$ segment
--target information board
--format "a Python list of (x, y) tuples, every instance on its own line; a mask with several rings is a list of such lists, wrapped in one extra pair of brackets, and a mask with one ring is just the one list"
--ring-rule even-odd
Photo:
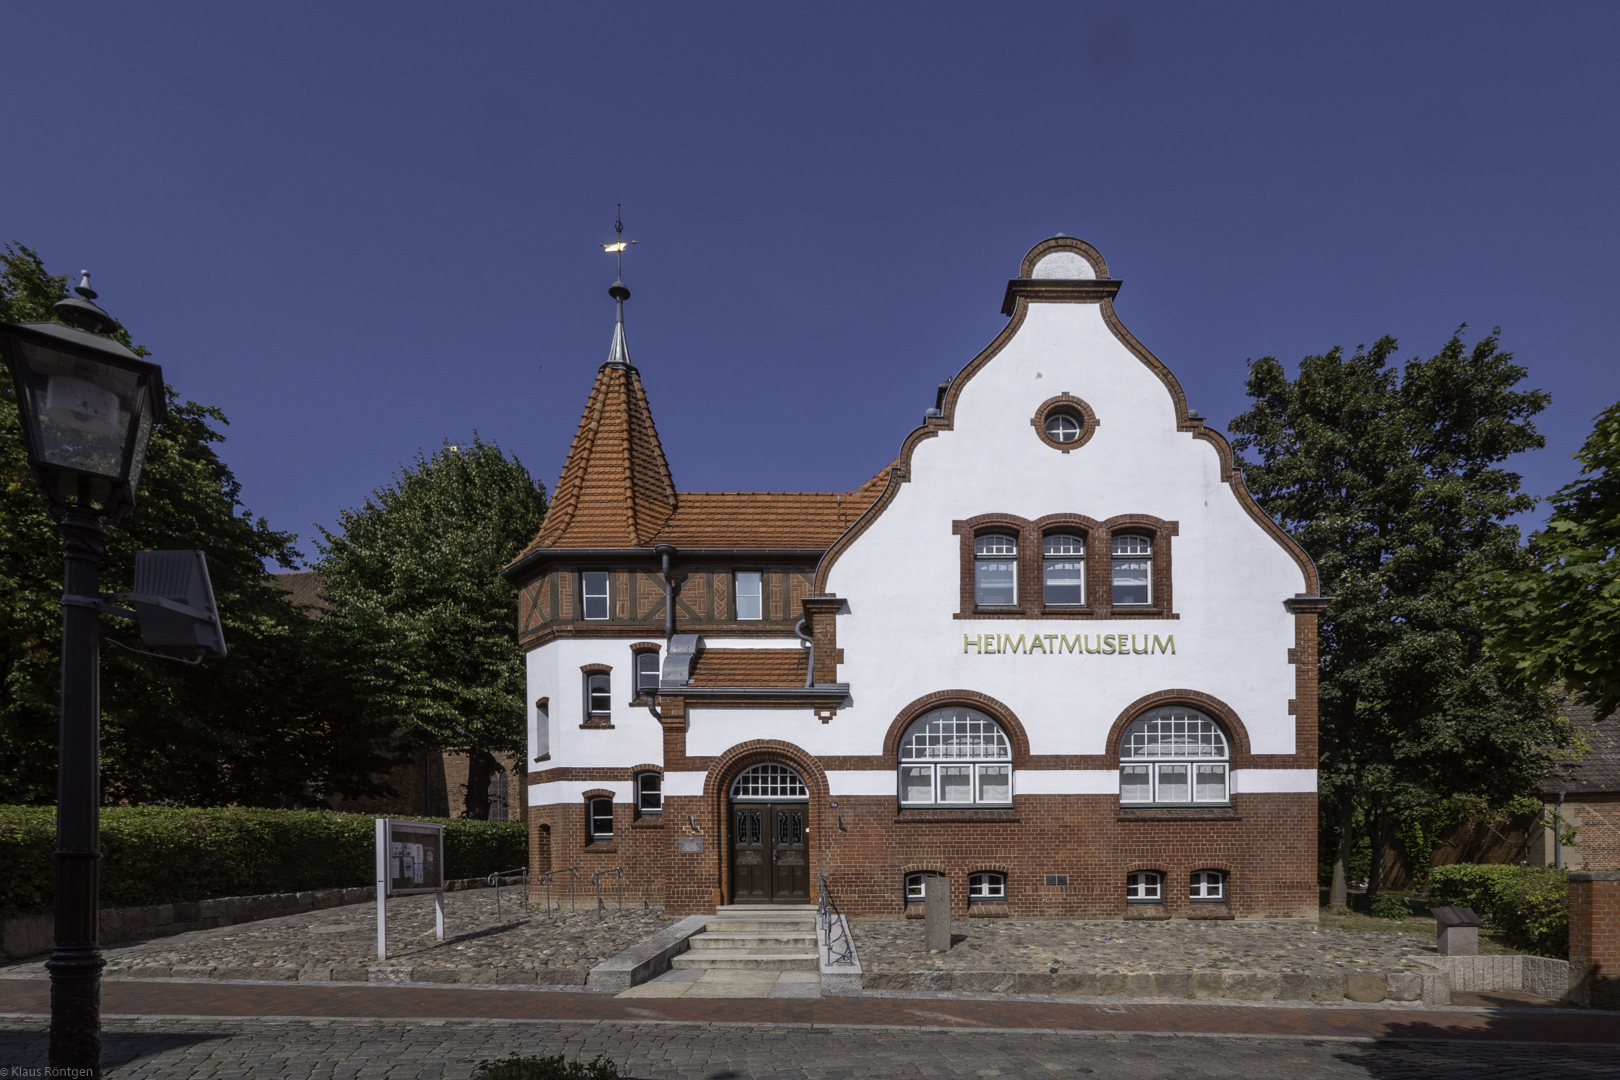
[(385, 861), (380, 876), (386, 882), (386, 894), (392, 896), (439, 892), (443, 885), (443, 827), (437, 824), (387, 819), (379, 819), (379, 856)]

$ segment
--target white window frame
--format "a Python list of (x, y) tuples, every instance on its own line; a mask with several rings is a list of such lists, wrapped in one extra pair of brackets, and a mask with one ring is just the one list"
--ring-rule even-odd
[(1192, 872), (1190, 876), (1189, 897), (1192, 903), (1225, 903), (1227, 898), (1227, 872), (1214, 869), (1204, 869)]
[[(898, 800), (904, 808), (929, 807), (952, 808), (985, 807), (1008, 808), (1014, 805), (1011, 741), (999, 723), (985, 713), (959, 706), (944, 706), (925, 713), (908, 725), (900, 745), (897, 779)], [(969, 798), (946, 801), (941, 795), (941, 768), (966, 769)], [(907, 798), (907, 772), (928, 777), (929, 795), (927, 801)], [(997, 787), (1005, 787), (1007, 798), (992, 800), (980, 797), (986, 780), (998, 780)]]
[[(1181, 706), (1170, 706), (1150, 711), (1131, 723), (1120, 738), (1120, 806), (1228, 806), (1231, 802), (1231, 781), (1230, 740), (1217, 722), (1199, 711)], [(1186, 769), (1187, 793), (1184, 799), (1165, 798), (1161, 776), (1168, 769)], [(1147, 799), (1127, 796), (1126, 775), (1139, 776), (1144, 768), (1148, 777)], [(1219, 773), (1221, 790), (1218, 796), (1200, 795), (1200, 776)]]
[[(635, 653), (634, 660), (635, 695), (639, 697), (647, 695), (651, 691), (655, 691), (659, 688), (661, 676), (660, 653), (651, 649)], [(650, 670), (645, 670), (650, 659)]]
[[(975, 608), (1007, 608), (1016, 607), (1018, 603), (1018, 541), (1016, 536), (1001, 532), (987, 532), (974, 537), (973, 584)], [(1004, 601), (987, 602), (981, 598), (980, 567), (1001, 564), (1010, 564), (1012, 571), (1011, 598)]]
[[(1153, 542), (1151, 537), (1130, 533), (1113, 536), (1111, 540), (1110, 589), (1110, 601), (1113, 607), (1150, 607), (1154, 601), (1153, 576)], [(1143, 562), (1146, 568), (1146, 599), (1139, 601), (1121, 601), (1115, 587), (1120, 563)]]
[(1126, 898), (1128, 903), (1163, 903), (1163, 873), (1159, 871), (1145, 870), (1131, 871), (1126, 876)]
[[(762, 571), (736, 571), (733, 576), (737, 621), (762, 621), (764, 616), (764, 575)], [(755, 588), (752, 593), (745, 593), (744, 588), (745, 578), (751, 578)], [(752, 615), (745, 613), (745, 600), (751, 600)]]
[(983, 871), (973, 873), (968, 876), (968, 895), (970, 903), (1006, 902), (1006, 874), (1002, 872)]
[[(1083, 607), (1086, 603), (1086, 546), (1084, 537), (1073, 533), (1058, 532), (1042, 537), (1042, 601), (1046, 607)], [(1077, 601), (1053, 601), (1046, 596), (1048, 567), (1059, 562), (1079, 562), (1080, 596)]]
[(929, 875), (925, 873), (914, 873), (905, 875), (903, 893), (906, 902), (920, 902), (926, 900), (926, 885)]
[[(639, 814), (662, 814), (662, 773), (648, 771), (637, 774), (635, 778), (636, 807)], [(654, 789), (649, 792), (649, 785)]]
[[(581, 584), (581, 608), (584, 619), (588, 621), (605, 621), (611, 618), (611, 571), (582, 571), (580, 576)], [(600, 601), (600, 614), (591, 614), (593, 601)], [(592, 590), (592, 585), (599, 583), (592, 580), (599, 577), (601, 589), (598, 593)]]
[[(585, 702), (587, 718), (612, 717), (611, 674), (607, 672), (594, 672), (586, 675), (585, 684)], [(601, 680), (602, 689), (599, 695), (596, 689), (598, 680)], [(600, 696), (600, 708), (598, 700)]]
[[(1057, 409), (1049, 411), (1043, 423), (1043, 428), (1048, 436), (1055, 442), (1062, 444), (1077, 442), (1084, 433), (1084, 422), (1067, 410)], [(1073, 426), (1072, 431), (1061, 427), (1060, 421), (1066, 421)], [(1058, 432), (1053, 430), (1054, 426), (1059, 426)]]
[[(614, 823), (611, 797), (603, 796), (592, 796), (585, 801), (587, 836), (590, 842), (614, 839)], [(604, 818), (607, 822), (607, 832), (598, 831), (597, 822)], [(599, 815), (597, 807), (601, 804), (606, 804), (606, 815)]]

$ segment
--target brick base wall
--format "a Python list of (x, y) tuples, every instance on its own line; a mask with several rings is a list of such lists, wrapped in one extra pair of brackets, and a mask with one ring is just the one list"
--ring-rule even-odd
[(1620, 1006), (1620, 871), (1575, 871), (1570, 874), (1568, 900), (1569, 922), (1569, 957), (1572, 998), (1594, 1005)]
[[(1315, 918), (1319, 904), (1316, 877), (1317, 800), (1314, 793), (1235, 795), (1231, 812), (1120, 811), (1117, 796), (1018, 796), (1014, 811), (900, 812), (892, 797), (854, 797), (814, 800), (809, 804), (811, 882), (825, 872), (841, 910), (850, 915), (904, 917), (904, 875), (929, 869), (949, 875), (956, 910), (967, 911), (967, 875), (984, 870), (1007, 874), (1007, 913), (1013, 917)], [(629, 805), (616, 805), (613, 851), (585, 844), (583, 805), (538, 806), (531, 811), (531, 846), (536, 866), (547, 843), (553, 868), (624, 866), (627, 896), (646, 897), (677, 915), (709, 913), (730, 894), (729, 840), (722, 799), (669, 797), (656, 828), (632, 822)], [(1126, 905), (1125, 876), (1133, 870), (1156, 870), (1165, 874), (1162, 905)], [(1228, 873), (1226, 903), (1193, 903), (1189, 897), (1190, 874), (1210, 868)], [(703, 852), (677, 850), (678, 838), (702, 839)], [(1068, 875), (1067, 885), (1045, 885), (1048, 874)]]

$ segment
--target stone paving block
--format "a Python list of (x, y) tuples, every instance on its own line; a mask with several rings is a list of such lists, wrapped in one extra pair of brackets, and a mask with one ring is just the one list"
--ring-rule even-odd
[(1281, 975), (1277, 973), (1251, 972), (1233, 972), (1224, 972), (1223, 993), (1226, 998), (1237, 1000), (1275, 1000), (1281, 988)]
[(909, 988), (909, 973), (903, 972), (880, 972), (866, 971), (863, 977), (863, 988), (878, 990), (905, 990)]
[(331, 980), (341, 982), (368, 982), (368, 970), (365, 966), (351, 965), (333, 965), (331, 971)]
[(133, 969), (123, 973), (126, 977), (143, 978), (167, 978), (172, 977), (172, 967), (168, 965), (151, 965)]
[(814, 984), (785, 982), (779, 981), (771, 985), (768, 996), (772, 998), (821, 998), (821, 988), (819, 982)]
[(959, 991), (983, 993), (990, 992), (1008, 992), (1013, 989), (1014, 977), (1012, 972), (985, 972), (971, 971), (954, 973), (951, 982), (951, 989)]
[(689, 982), (670, 983), (655, 979), (614, 995), (619, 998), (676, 998), (683, 997), (693, 984)]
[(1419, 1001), (1422, 997), (1422, 975), (1418, 973), (1387, 973), (1386, 978), (1386, 995), (1389, 1000), (1398, 1001)]
[(367, 969), (366, 981), (376, 983), (407, 983), (411, 981), (414, 968), (410, 966), (374, 966)]
[(536, 975), (535, 971), (512, 967), (496, 967), (495, 972), (495, 980), (497, 985), (532, 985), (536, 983)]
[(457, 967), (458, 978), (457, 983), (467, 985), (493, 985), (496, 980), (496, 971), (495, 967), (473, 966), (464, 966)]
[(1084, 996), (1098, 996), (1098, 975), (1093, 972), (1060, 972), (1051, 976), (1053, 993), (1061, 995)]
[(580, 986), (587, 985), (589, 970), (582, 967), (552, 968), (539, 970), (534, 973), (536, 983), (548, 985), (563, 985)]
[(1312, 1000), (1324, 1002), (1340, 1002), (1347, 996), (1347, 983), (1346, 976), (1341, 974), (1331, 975), (1310, 975), (1310, 992)]
[(246, 980), (254, 978), (252, 966), (221, 966), (214, 968), (211, 977), (217, 979), (240, 980)]
[(1130, 996), (1129, 976), (1121, 973), (1099, 973), (1096, 977), (1096, 988), (1094, 992), (1095, 996), (1108, 997), (1123, 997)]
[(299, 971), (298, 982), (328, 982), (332, 980), (333, 974), (333, 969), (331, 965), (307, 964)]
[(343, 889), (316, 889), (312, 894), (313, 906), (317, 909), (323, 909), (340, 905), (343, 901)]
[(459, 982), (459, 969), (454, 967), (420, 965), (413, 968), (413, 982), (450, 984)]
[(1190, 972), (1163, 972), (1152, 975), (1152, 992), (1149, 996), (1163, 998), (1192, 998), (1191, 980), (1192, 976)]
[(1191, 996), (1197, 999), (1211, 999), (1223, 997), (1224, 992), (1224, 974), (1218, 971), (1200, 971), (1194, 973), (1190, 976)]
[(1355, 972), (1347, 975), (1346, 979), (1347, 985), (1346, 997), (1353, 1001), (1367, 1003), (1382, 1001), (1387, 995), (1387, 987), (1385, 975), (1380, 972)]
[(1307, 1001), (1312, 999), (1311, 976), (1301, 973), (1283, 973), (1281, 977), (1281, 984), (1276, 1000), (1295, 1001)]
[(1046, 972), (1019, 972), (1014, 975), (1013, 992), (1021, 994), (1040, 994), (1047, 995), (1055, 993), (1055, 979), (1059, 976)]
[(301, 969), (295, 965), (285, 965), (280, 964), (252, 966), (247, 969), (250, 973), (247, 977), (251, 979), (266, 981), (295, 981)]
[(1422, 1002), (1427, 1005), (1450, 1005), (1452, 1001), (1452, 993), (1448, 975), (1442, 972), (1428, 973), (1422, 973)]
[(947, 991), (951, 990), (952, 974), (949, 970), (925, 970), (910, 972), (906, 989), (921, 991)]
[(375, 900), (374, 888), (347, 888), (342, 891), (344, 905), (362, 903), (369, 900)]
[(788, 984), (792, 983), (821, 985), (821, 976), (816, 972), (793, 971), (783, 971), (778, 974), (777, 983), (782, 984)]
[(204, 979), (213, 977), (215, 970), (215, 965), (187, 964), (178, 964), (172, 966), (170, 970), (171, 977), (183, 979)]

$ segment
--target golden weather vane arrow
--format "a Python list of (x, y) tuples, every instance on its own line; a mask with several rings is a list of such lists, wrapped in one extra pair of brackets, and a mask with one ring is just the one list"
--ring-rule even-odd
[(633, 240), (627, 242), (623, 240), (622, 204), (617, 204), (618, 212), (616, 216), (615, 229), (617, 237), (615, 242), (601, 245), (605, 252), (616, 254), (618, 277), (622, 281), (622, 256), (627, 247), (638, 242)]

